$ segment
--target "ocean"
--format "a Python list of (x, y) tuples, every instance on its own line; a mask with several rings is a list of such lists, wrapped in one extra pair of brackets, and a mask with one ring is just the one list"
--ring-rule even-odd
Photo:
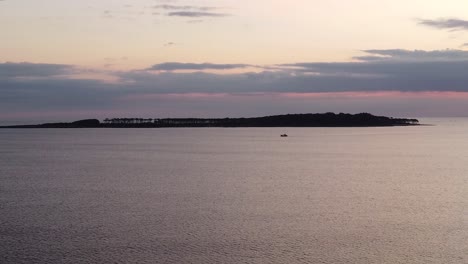
[[(468, 263), (468, 118), (421, 119), (427, 126), (364, 128), (178, 128), (156, 129), (0, 129), (0, 263), (301, 263)], [(290, 137), (279, 137), (285, 133)]]

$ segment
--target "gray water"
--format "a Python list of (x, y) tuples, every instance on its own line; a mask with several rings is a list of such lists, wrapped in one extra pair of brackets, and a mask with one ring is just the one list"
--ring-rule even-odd
[[(464, 119), (426, 120), (438, 126), (374, 128), (323, 128), (155, 129), (60, 129), (0, 130), (0, 263), (468, 263), (468, 122)], [(289, 138), (280, 138), (281, 133), (289, 133)]]

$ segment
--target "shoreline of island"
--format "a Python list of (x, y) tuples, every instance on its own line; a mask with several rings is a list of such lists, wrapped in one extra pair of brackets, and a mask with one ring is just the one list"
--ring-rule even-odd
[(329, 113), (290, 114), (259, 117), (241, 118), (139, 118), (105, 118), (102, 123), (99, 119), (88, 119), (71, 122), (49, 123), (30, 125), (22, 125), (0, 126), (0, 128), (174, 128), (178, 127), (182, 128), (211, 127), (224, 127), (228, 128), (243, 127), (378, 127), (401, 126), (416, 126), (420, 125), (418, 119), (402, 118), (397, 118), (382, 116), (376, 116), (368, 113), (350, 114), (341, 113), (337, 114), (329, 112)]

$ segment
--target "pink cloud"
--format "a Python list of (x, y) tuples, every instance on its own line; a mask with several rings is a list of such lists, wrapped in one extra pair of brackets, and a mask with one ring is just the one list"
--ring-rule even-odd
[(434, 91), (412, 92), (390, 91), (378, 91), (374, 92), (328, 92), (306, 93), (290, 93), (268, 92), (240, 93), (173, 93), (161, 94), (157, 93), (149, 94), (140, 94), (128, 95), (120, 99), (123, 101), (148, 101), (162, 99), (176, 99), (197, 100), (223, 98), (256, 97), (262, 97), (266, 96), (278, 98), (303, 99), (327, 99), (350, 98), (362, 99), (369, 98), (394, 98), (430, 98), (434, 99), (441, 98), (468, 99), (468, 92), (442, 92)]
[(330, 98), (461, 98), (468, 99), (468, 92), (453, 92), (449, 91), (445, 92), (441, 91), (432, 91), (412, 92), (390, 91), (377, 91), (375, 92), (337, 92), (301, 93), (281, 93), (281, 96), (292, 98), (300, 98), (304, 99), (311, 98), (323, 99)]

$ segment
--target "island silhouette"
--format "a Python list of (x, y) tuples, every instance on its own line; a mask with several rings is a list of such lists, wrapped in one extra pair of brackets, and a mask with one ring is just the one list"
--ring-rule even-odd
[(106, 118), (102, 122), (97, 119), (87, 119), (66, 123), (48, 123), (32, 125), (24, 125), (4, 126), (0, 128), (160, 128), (183, 127), (373, 127), (396, 126), (412, 126), (419, 125), (418, 119), (397, 118), (382, 116), (376, 116), (369, 113), (350, 114), (342, 113), (337, 114), (329, 112), (327, 113), (292, 114), (269, 116), (245, 118), (141, 118)]

